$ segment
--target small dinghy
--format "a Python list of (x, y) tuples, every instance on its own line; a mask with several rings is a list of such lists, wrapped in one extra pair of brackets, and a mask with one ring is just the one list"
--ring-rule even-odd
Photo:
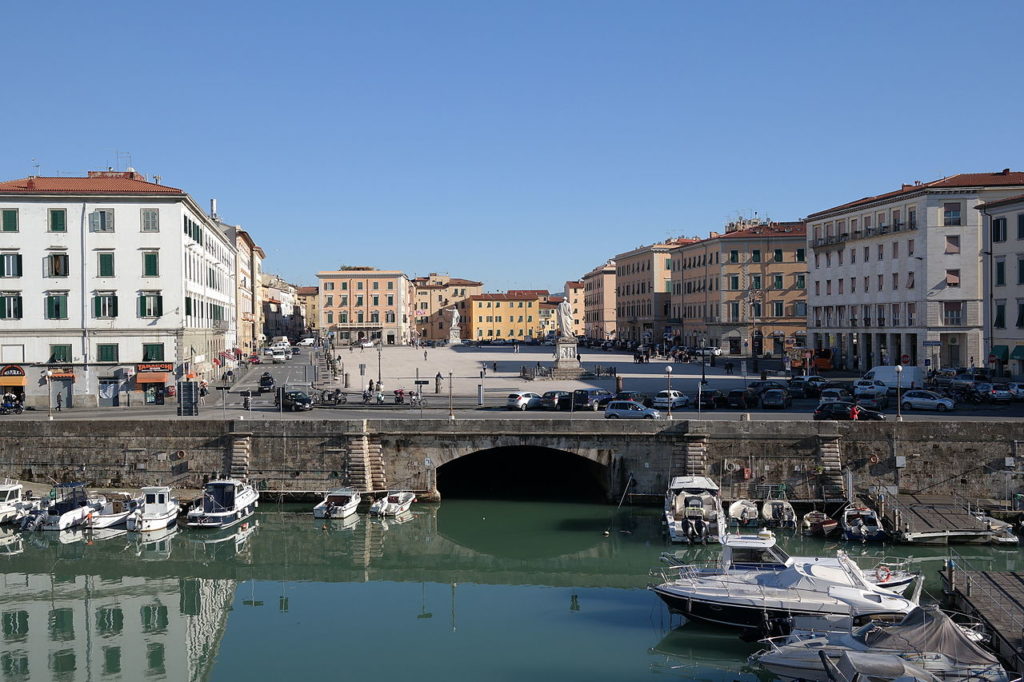
[(328, 493), (323, 500), (313, 508), (314, 519), (341, 519), (355, 513), (361, 499), (360, 493), (352, 488), (339, 488)]
[(127, 493), (110, 493), (98, 498), (93, 511), (87, 516), (85, 525), (93, 529), (115, 528), (126, 524), (128, 517), (142, 505), (142, 498), (133, 496)]
[(805, 514), (802, 520), (802, 531), (804, 535), (819, 537), (827, 537), (838, 529), (840, 523), (830, 517), (823, 511), (814, 510)]
[(841, 523), (843, 538), (847, 540), (874, 541), (883, 541), (888, 538), (888, 534), (881, 525), (877, 513), (868, 508), (850, 506), (844, 510)]
[(728, 514), (730, 522), (742, 527), (759, 526), (760, 516), (757, 505), (754, 501), (747, 499), (739, 499), (731, 504), (729, 508)]
[(396, 516), (410, 510), (411, 505), (415, 500), (415, 494), (408, 491), (391, 491), (385, 496), (375, 501), (371, 506), (369, 511), (371, 515), (386, 516)]

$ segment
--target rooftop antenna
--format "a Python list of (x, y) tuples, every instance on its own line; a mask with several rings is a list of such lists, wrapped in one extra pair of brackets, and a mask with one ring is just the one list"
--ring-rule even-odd
[(32, 175), (34, 176), (38, 176), (39, 172), (40, 164), (39, 164), (37, 159), (33, 157), (32, 162), (33, 171)]
[[(116, 166), (118, 170), (124, 170), (132, 167), (132, 159), (131, 152), (123, 152), (116, 150), (115, 151)], [(125, 167), (122, 169), (122, 161), (126, 161)]]

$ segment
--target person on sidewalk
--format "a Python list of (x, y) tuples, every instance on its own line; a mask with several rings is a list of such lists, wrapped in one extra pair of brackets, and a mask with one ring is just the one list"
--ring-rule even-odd
[(56, 412), (60, 413), (61, 412), (62, 404), (62, 397), (60, 393), (58, 393), (56, 397), (56, 403), (55, 408)]

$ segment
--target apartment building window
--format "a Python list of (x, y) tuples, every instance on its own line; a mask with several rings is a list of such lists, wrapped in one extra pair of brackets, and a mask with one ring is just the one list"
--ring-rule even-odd
[(773, 275), (773, 288), (777, 290), (782, 289), (784, 285), (783, 282), (783, 277), (780, 273), (776, 275)]
[(816, 280), (815, 283), (815, 294), (816, 296), (820, 296), (821, 292), (821, 286), (820, 288), (821, 283), (820, 280)]
[(379, 316), (379, 312), (377, 311), (372, 311), (370, 314), (370, 322), (376, 324), (380, 322)]
[(916, 229), (917, 225), (916, 214), (916, 208), (908, 208), (907, 217), (907, 227), (910, 229)]
[(392, 281), (388, 281), (387, 284), (387, 289), (390, 290), (394, 290), (394, 282)]
[(364, 303), (364, 299), (363, 295), (357, 295), (355, 301), (356, 299), (356, 301), (355, 305), (358, 307), (362, 307)]
[(761, 262), (761, 249), (755, 249), (752, 251), (751, 258), (752, 262), (757, 263)]
[(961, 225), (961, 206), (960, 202), (948, 202), (943, 204), (943, 226), (957, 226)]
[(22, 297), (20, 292), (0, 292), (0, 319), (22, 319)]
[(343, 311), (339, 313), (338, 322), (342, 324), (345, 324), (349, 322), (349, 316), (348, 312)]
[(774, 262), (783, 262), (783, 249), (774, 249), (773, 258)]
[(396, 317), (395, 313), (391, 311), (387, 311), (385, 314), (385, 323), (392, 324), (396, 322)]
[(915, 303), (907, 303), (907, 326), (914, 326), (915, 321), (916, 305)]
[(892, 258), (895, 259), (899, 258), (899, 242), (893, 242), (891, 250), (892, 250)]
[(325, 291), (330, 291), (334, 290), (334, 282), (329, 281), (324, 283), (324, 287)]
[(356, 320), (357, 324), (360, 324), (364, 322), (364, 314), (362, 311), (358, 311), (356, 316)]
[(827, 279), (826, 284), (826, 295), (829, 296), (832, 294), (832, 281)]
[(376, 281), (376, 280), (372, 282), (372, 289), (375, 290), (379, 290), (379, 281)]
[(991, 242), (1005, 242), (1007, 239), (1007, 221), (1005, 217), (992, 219), (991, 226)]
[(844, 251), (841, 250), (837, 252), (837, 259), (838, 265), (843, 265), (844, 255)]
[(19, 232), (19, 216), (18, 209), (3, 209), (0, 213), (0, 226), (3, 232)]
[(821, 267), (820, 260), (820, 254), (815, 253), (815, 257), (814, 261), (815, 265), (816, 270), (817, 269)]
[(915, 284), (915, 272), (911, 271), (907, 273), (906, 289), (913, 289)]
[(731, 250), (729, 253), (729, 263), (739, 263), (739, 254), (738, 250)]
[(162, 296), (160, 292), (141, 292), (138, 298), (138, 316), (142, 318), (154, 318), (162, 316)]
[(849, 251), (850, 263), (855, 265), (856, 261), (856, 249), (852, 247)]
[(375, 306), (379, 306), (379, 295), (372, 295), (372, 305)]
[(866, 246), (864, 248), (863, 259), (865, 263), (869, 262), (870, 258), (870, 248)]
[(4, 253), (0, 255), (0, 277), (9, 278), (16, 278), (22, 276), (22, 256), (18, 253)]
[(762, 289), (762, 275), (754, 275), (751, 279), (752, 284), (751, 289), (758, 290)]
[(142, 232), (159, 232), (159, 209), (153, 208), (142, 208), (141, 211), (140, 223)]
[(72, 362), (72, 346), (65, 344), (56, 344), (49, 346), (50, 351), (48, 360), (48, 364), (53, 364), (68, 363)]
[(884, 246), (883, 244), (879, 244), (878, 246), (877, 244), (877, 259), (880, 261), (884, 259)]
[(880, 211), (876, 213), (877, 225), (880, 229), (885, 226), (885, 219), (886, 215), (885, 212)]
[(359, 281), (356, 283), (357, 287), (356, 285), (357, 290), (362, 290), (364, 289), (364, 285), (363, 281)]
[(329, 311), (327, 312), (326, 313), (326, 324), (333, 324), (333, 312)]
[(117, 317), (117, 297), (115, 292), (109, 291), (96, 292), (93, 298), (93, 312), (94, 318), (101, 319), (109, 319)]
[(89, 216), (89, 227), (91, 232), (114, 232), (114, 213), (113, 209), (95, 209)]
[(97, 344), (97, 361), (107, 363), (115, 363), (119, 362), (119, 348), (118, 344)]
[(340, 301), (339, 305), (342, 307), (347, 307), (348, 305), (348, 295), (341, 295), (340, 297)]
[(994, 286), (1005, 286), (1005, 259), (1001, 258), (996, 260), (994, 267)]
[(879, 327), (885, 326), (885, 305), (881, 304), (876, 305), (877, 323)]
[(66, 232), (66, 209), (51, 209), (48, 210), (48, 228), (50, 232)]
[(53, 253), (44, 257), (44, 269), (46, 277), (69, 277), (69, 256), (64, 253)]
[(850, 281), (850, 293), (855, 293), (856, 291), (856, 278), (851, 277), (849, 281)]
[(908, 256), (913, 256), (915, 248), (915, 239), (909, 239), (907, 243), (907, 250)]
[(960, 326), (963, 320), (962, 313), (963, 306), (962, 302), (943, 302), (943, 321), (945, 326)]
[(142, 348), (143, 362), (156, 362), (164, 360), (164, 343), (150, 343), (148, 344), (143, 344)]
[(115, 277), (114, 258), (114, 252), (98, 252), (97, 256), (98, 260), (97, 273), (98, 277)]
[(327, 295), (325, 298), (325, 307), (333, 307), (334, 303), (333, 302), (333, 295)]
[(996, 301), (995, 306), (995, 312), (993, 326), (1000, 329), (1005, 328), (1005, 310), (1006, 306), (1005, 301)]
[(739, 276), (735, 275), (731, 275), (729, 278), (729, 286), (730, 290), (739, 290), (740, 287), (739, 282)]
[(729, 304), (730, 308), (730, 317), (731, 321), (740, 321), (740, 306), (738, 302), (733, 302)]
[(837, 279), (837, 285), (838, 289), (837, 293), (841, 296), (844, 292), (844, 280), (840, 278), (841, 279)]
[(878, 273), (877, 278), (878, 291), (882, 291), (884, 287), (884, 276), (883, 274), (879, 274)]
[(796, 251), (796, 262), (805, 262), (806, 258), (806, 250), (803, 248), (798, 248)]
[(1018, 328), (1024, 328), (1024, 301), (1018, 299), (1017, 302), (1018, 309), (1018, 313), (1016, 322), (1015, 326)]
[(863, 289), (866, 294), (870, 289), (870, 281), (868, 276), (864, 276), (863, 279)]
[(945, 247), (944, 254), (958, 254), (961, 252), (960, 247), (960, 237), (956, 235), (947, 235), (945, 238)]
[(68, 319), (68, 296), (67, 292), (53, 292), (45, 295), (45, 319), (54, 320), (63, 320)]
[(901, 212), (898, 208), (891, 211), (891, 215), (892, 225), (894, 230), (900, 230), (902, 226), (901, 219)]
[(1018, 280), (1017, 284), (1024, 284), (1024, 256), (1018, 254)]
[(1024, 214), (1018, 214), (1017, 219), (1017, 240), (1024, 240)]
[(826, 254), (826, 258), (825, 265), (826, 263), (826, 268), (830, 268), (831, 266), (831, 254)]
[(863, 216), (863, 224), (865, 229), (870, 228), (872, 225), (872, 216), (870, 215), (867, 215)]
[(960, 287), (960, 269), (947, 269), (945, 276), (945, 282), (947, 287)]
[(753, 302), (751, 305), (751, 313), (754, 318), (758, 318), (762, 317), (762, 302)]
[(143, 252), (143, 277), (154, 277), (159, 276), (159, 253), (154, 251), (147, 252)]
[(795, 288), (802, 290), (806, 288), (805, 275), (803, 274), (795, 275)]
[(892, 273), (892, 289), (896, 291), (899, 287), (899, 273)]
[(772, 315), (775, 317), (784, 317), (784, 301), (772, 301)]

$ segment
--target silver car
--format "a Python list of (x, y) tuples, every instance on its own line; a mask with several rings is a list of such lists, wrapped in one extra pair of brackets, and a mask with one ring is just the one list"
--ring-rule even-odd
[(900, 403), (903, 410), (922, 409), (929, 410), (935, 410), (941, 412), (952, 410), (955, 404), (953, 400), (941, 396), (931, 391), (919, 390), (910, 390), (902, 394)]
[(506, 405), (507, 409), (524, 411), (528, 409), (540, 408), (542, 403), (542, 396), (532, 392), (516, 392), (508, 395)]
[(610, 419), (656, 419), (660, 418), (660, 413), (656, 410), (644, 406), (634, 401), (610, 401), (606, 407), (605, 414), (605, 418)]

